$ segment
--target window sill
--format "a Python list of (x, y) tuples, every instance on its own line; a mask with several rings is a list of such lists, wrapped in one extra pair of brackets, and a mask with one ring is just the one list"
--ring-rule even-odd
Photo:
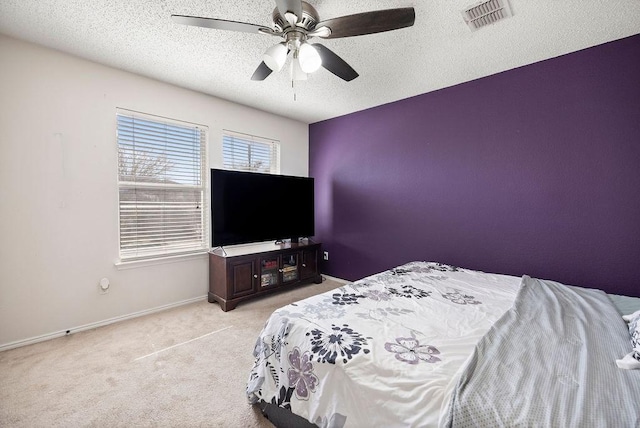
[(114, 264), (118, 270), (122, 270), (146, 267), (151, 266), (172, 263), (194, 260), (195, 259), (204, 259), (208, 253), (208, 251), (204, 250), (200, 252), (177, 255), (159, 257), (146, 259), (132, 260), (117, 260)]

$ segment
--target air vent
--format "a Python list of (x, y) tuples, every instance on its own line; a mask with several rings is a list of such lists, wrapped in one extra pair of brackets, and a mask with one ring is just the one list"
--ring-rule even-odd
[(489, 25), (513, 15), (509, 6), (508, 0), (490, 0), (475, 5), (462, 12), (463, 16), (471, 31), (475, 31), (480, 28)]

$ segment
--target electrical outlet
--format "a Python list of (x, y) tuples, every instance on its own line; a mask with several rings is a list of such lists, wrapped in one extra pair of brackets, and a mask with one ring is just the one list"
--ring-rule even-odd
[(329, 260), (329, 255), (328, 251), (324, 251), (323, 254), (323, 259), (327, 261)]
[(108, 279), (109, 278), (102, 278), (99, 282), (99, 290), (100, 294), (105, 294), (109, 292), (110, 283)]

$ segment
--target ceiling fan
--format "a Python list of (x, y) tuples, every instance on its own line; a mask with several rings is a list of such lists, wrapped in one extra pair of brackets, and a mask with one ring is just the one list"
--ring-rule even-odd
[(223, 30), (263, 34), (280, 37), (285, 40), (270, 47), (264, 54), (262, 63), (258, 66), (250, 79), (262, 81), (274, 71), (281, 71), (290, 52), (293, 58), (291, 62), (293, 80), (305, 80), (308, 73), (314, 72), (321, 66), (346, 81), (350, 81), (358, 77), (358, 73), (346, 62), (332, 51), (323, 45), (316, 43), (311, 44), (307, 41), (314, 37), (330, 39), (364, 35), (394, 30), (412, 26), (415, 20), (414, 7), (380, 10), (339, 17), (320, 21), (317, 11), (309, 3), (299, 0), (276, 0), (276, 6), (272, 16), (273, 26), (269, 27), (255, 24), (210, 18), (180, 15), (171, 15), (174, 22), (181, 24)]

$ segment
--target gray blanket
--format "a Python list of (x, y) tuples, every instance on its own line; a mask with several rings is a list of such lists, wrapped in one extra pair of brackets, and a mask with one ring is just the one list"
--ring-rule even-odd
[(479, 343), (453, 394), (446, 427), (640, 427), (640, 371), (618, 369), (614, 361), (631, 351), (630, 337), (626, 325), (604, 292), (567, 286), (554, 282), (525, 277), (513, 307), (502, 316)]

